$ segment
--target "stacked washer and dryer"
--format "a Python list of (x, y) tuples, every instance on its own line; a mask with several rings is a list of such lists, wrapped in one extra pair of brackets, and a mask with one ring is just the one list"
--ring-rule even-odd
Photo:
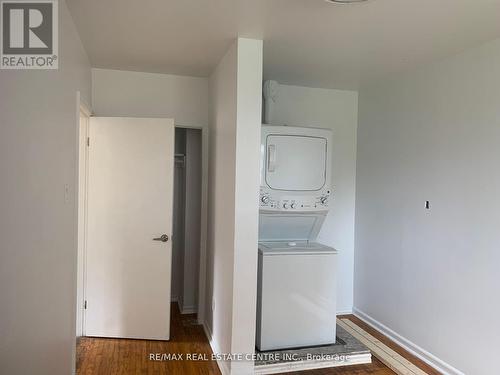
[(333, 344), (336, 339), (336, 250), (315, 242), (329, 209), (331, 194), (332, 132), (326, 129), (262, 125), (261, 141), (261, 175), (259, 223), (258, 290), (256, 346), (261, 351), (306, 347)]

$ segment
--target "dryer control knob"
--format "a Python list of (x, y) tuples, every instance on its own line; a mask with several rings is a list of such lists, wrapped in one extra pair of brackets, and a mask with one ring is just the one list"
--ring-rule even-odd
[(326, 204), (328, 200), (329, 199), (325, 196), (323, 197), (321, 197), (320, 200), (321, 204)]
[(284, 209), (288, 209), (289, 207), (288, 203), (284, 203), (283, 206)]
[(265, 204), (269, 203), (269, 199), (270, 200), (268, 196), (262, 196), (261, 201), (261, 202)]
[(295, 209), (296, 207), (296, 203), (292, 203), (290, 206), (291, 209)]

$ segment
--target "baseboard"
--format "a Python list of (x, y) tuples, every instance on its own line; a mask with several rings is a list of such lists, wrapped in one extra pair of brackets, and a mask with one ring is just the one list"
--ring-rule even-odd
[(197, 313), (197, 306), (182, 306), (181, 313), (182, 314), (192, 314)]
[(352, 307), (351, 309), (341, 310), (337, 311), (336, 313), (337, 317), (339, 315), (348, 315), (353, 314), (353, 312)]
[(353, 310), (353, 314), (367, 324), (383, 334), (410, 353), (417, 357), (429, 365), (445, 375), (465, 375), (464, 373), (445, 362), (394, 331), (362, 311), (354, 307)]
[[(207, 325), (204, 321), (202, 325), (210, 345), (213, 353), (216, 354), (220, 354), (221, 352), (218, 347), (218, 345), (213, 338), (212, 333), (208, 326)], [(230, 371), (228, 367), (226, 362), (221, 360), (217, 359), (217, 364), (220, 370), (222, 375), (230, 375)]]

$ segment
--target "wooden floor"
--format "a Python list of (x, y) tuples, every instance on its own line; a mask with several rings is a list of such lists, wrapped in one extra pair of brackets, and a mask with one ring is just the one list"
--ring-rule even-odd
[[(211, 349), (202, 327), (196, 324), (195, 315), (181, 315), (176, 304), (172, 305), (171, 341), (161, 341), (89, 338), (81, 338), (77, 346), (77, 375), (150, 374), (171, 374), (176, 375), (221, 374), (215, 361), (153, 361), (149, 359), (150, 353), (201, 353), (209, 357), (212, 353)], [(364, 374), (381, 375), (390, 375), (395, 373), (373, 356), (371, 364), (288, 373), (298, 375), (360, 375)], [(417, 358), (407, 352), (354, 316), (342, 316), (349, 319), (410, 361), (431, 375), (438, 375), (439, 373)]]
[(149, 357), (150, 353), (201, 353), (210, 357), (212, 352), (202, 326), (196, 324), (195, 315), (181, 315), (178, 308), (177, 304), (172, 304), (171, 315), (171, 341), (159, 341), (116, 339), (90, 338), (81, 338), (77, 345), (77, 375), (152, 374), (170, 374), (174, 375), (189, 374), (211, 375), (220, 374), (217, 364), (212, 361), (151, 361)]

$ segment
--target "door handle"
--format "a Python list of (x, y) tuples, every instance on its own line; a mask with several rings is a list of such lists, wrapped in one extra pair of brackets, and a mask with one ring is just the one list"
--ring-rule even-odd
[(154, 242), (155, 241), (167, 242), (169, 240), (169, 236), (165, 234), (161, 235), (161, 236), (157, 238), (153, 238)]

